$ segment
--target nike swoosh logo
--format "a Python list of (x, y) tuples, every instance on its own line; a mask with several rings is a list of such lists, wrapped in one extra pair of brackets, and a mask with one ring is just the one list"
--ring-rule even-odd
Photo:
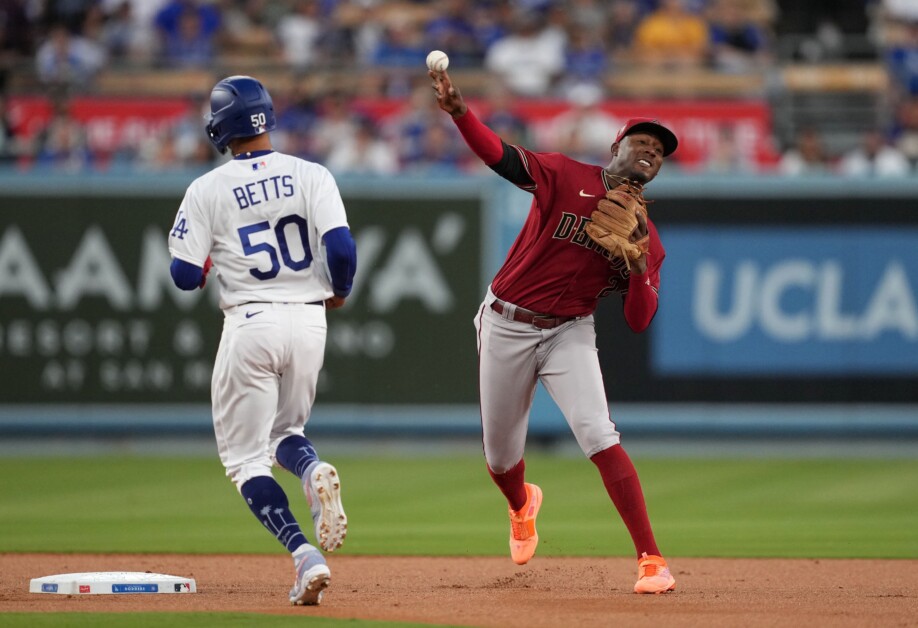
[(264, 311), (258, 311), (254, 312), (246, 312), (245, 317), (248, 318), (246, 319), (251, 318), (263, 312)]
[(595, 197), (595, 195), (585, 193), (585, 192), (582, 188), (579, 193), (580, 196), (583, 197)]

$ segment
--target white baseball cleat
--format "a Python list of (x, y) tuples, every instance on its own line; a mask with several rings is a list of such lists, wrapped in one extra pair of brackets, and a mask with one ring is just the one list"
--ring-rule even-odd
[(289, 600), (292, 605), (320, 605), (325, 589), (330, 585), (330, 571), (321, 552), (311, 546), (305, 546), (306, 550), (295, 557), (296, 579), (294, 585), (289, 594)]
[(347, 534), (347, 518), (341, 501), (340, 478), (335, 467), (326, 462), (316, 461), (308, 467), (303, 480), (304, 491), (309, 504), (315, 528), (316, 541), (321, 548), (327, 552), (332, 552), (341, 547)]

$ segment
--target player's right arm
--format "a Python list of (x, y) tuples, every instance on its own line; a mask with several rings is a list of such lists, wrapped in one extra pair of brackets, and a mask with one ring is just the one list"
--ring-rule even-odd
[(198, 266), (180, 259), (173, 259), (170, 268), (170, 272), (174, 283), (179, 289), (186, 290), (203, 289), (206, 284), (207, 276), (212, 266), (212, 261), (209, 255), (202, 266)]
[(505, 143), (500, 137), (478, 119), (465, 103), (458, 89), (452, 84), (447, 71), (429, 71), (428, 73), (434, 81), (433, 86), (437, 94), (437, 100), (440, 108), (450, 114), (459, 131), (469, 147), (482, 161), (499, 175), (518, 186), (527, 189), (535, 184), (527, 171), (519, 151)]
[(188, 189), (177, 213), (175, 221), (169, 235), (169, 249), (172, 259), (170, 271), (174, 284), (182, 290), (192, 290), (204, 287), (212, 264), (210, 255), (211, 237), (210, 229), (198, 202), (193, 184)]

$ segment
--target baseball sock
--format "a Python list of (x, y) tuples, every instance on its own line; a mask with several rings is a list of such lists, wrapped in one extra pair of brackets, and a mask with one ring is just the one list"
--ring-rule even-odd
[(615, 445), (600, 452), (591, 457), (591, 461), (596, 465), (609, 495), (631, 535), (639, 558), (645, 552), (650, 555), (660, 555), (649, 520), (645, 502), (637, 473), (629, 457), (621, 445)]
[(305, 436), (295, 435), (286, 438), (279, 444), (275, 453), (275, 458), (281, 466), (302, 479), (305, 469), (313, 462), (319, 459), (315, 447)]
[(299, 525), (289, 508), (288, 499), (282, 488), (273, 477), (261, 476), (252, 478), (243, 484), (240, 492), (251, 510), (263, 525), (292, 553), (308, 542)]
[(525, 505), (527, 497), (524, 481), (525, 464), (523, 458), (514, 467), (503, 473), (495, 473), (488, 465), (488, 471), (495, 483), (506, 498), (511, 508), (516, 511), (520, 510)]

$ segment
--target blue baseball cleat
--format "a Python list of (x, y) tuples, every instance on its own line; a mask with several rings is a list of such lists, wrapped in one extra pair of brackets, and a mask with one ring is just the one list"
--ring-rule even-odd
[(306, 545), (307, 549), (298, 555), (294, 556), (296, 572), (297, 576), (294, 585), (289, 594), (289, 598), (292, 605), (320, 605), (325, 589), (330, 585), (330, 571), (322, 554), (314, 547)]

